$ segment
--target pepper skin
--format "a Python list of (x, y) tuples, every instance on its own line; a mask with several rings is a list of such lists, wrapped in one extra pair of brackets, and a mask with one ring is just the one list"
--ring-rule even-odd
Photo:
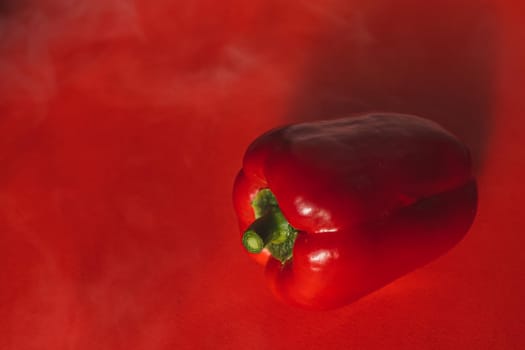
[[(370, 114), (356, 117), (291, 125), (269, 131), (254, 141), (246, 152), (242, 168), (235, 181), (233, 197), (245, 246), (256, 261), (265, 266), (267, 279), (274, 294), (287, 303), (311, 309), (329, 309), (346, 305), (442, 255), (462, 239), (472, 224), (477, 208), (477, 192), (468, 149), (455, 137), (433, 122), (418, 117), (398, 114)], [(277, 234), (271, 220), (276, 212), (287, 222), (291, 231)], [(270, 245), (280, 247), (284, 239), (291, 248), (288, 254), (282, 254)], [(256, 218), (265, 216), (266, 225)], [(263, 194), (274, 201), (261, 199)], [(279, 227), (286, 228), (281, 219)]]

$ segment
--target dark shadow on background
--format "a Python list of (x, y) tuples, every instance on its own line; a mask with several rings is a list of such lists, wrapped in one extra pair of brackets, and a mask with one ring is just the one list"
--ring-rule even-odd
[(328, 29), (322, 37), (315, 39), (311, 60), (303, 74), (302, 87), (296, 96), (288, 118), (294, 122), (341, 117), (349, 114), (373, 111), (389, 111), (416, 114), (436, 121), (465, 141), (471, 148), (475, 167), (479, 170), (482, 165), (490, 129), (492, 92), (494, 79), (496, 44), (496, 14), (492, 7), (483, 1), (460, 2), (432, 0), (428, 1), (412, 0), (390, 1), (383, 0), (370, 2), (361, 1), (349, 2), (327, 15)]
[(0, 15), (4, 14), (9, 12), (11, 8), (11, 2), (7, 0), (0, 0)]
[(15, 12), (20, 10), (25, 6), (27, 5), (28, 0), (0, 0), (0, 17), (4, 17), (10, 15)]

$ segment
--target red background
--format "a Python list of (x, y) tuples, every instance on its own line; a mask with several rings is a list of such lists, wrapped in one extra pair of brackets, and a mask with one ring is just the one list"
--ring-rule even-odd
[[(126, 1), (0, 1), (0, 349), (299, 349), (329, 348), (388, 349), (520, 349), (525, 347), (525, 281), (523, 252), (525, 154), (523, 140), (525, 34), (519, 1), (386, 0), (265, 1)], [(473, 150), (480, 191), (479, 213), (469, 235), (446, 256), (347, 307), (331, 312), (306, 312), (277, 303), (266, 288), (262, 270), (243, 253), (231, 204), (231, 185), (248, 142), (267, 129), (287, 122), (328, 118), (370, 110), (385, 110), (418, 114), (436, 120), (465, 140)]]

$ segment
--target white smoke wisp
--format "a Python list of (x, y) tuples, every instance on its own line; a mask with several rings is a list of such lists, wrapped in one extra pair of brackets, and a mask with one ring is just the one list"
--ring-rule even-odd
[(134, 1), (44, 0), (46, 1), (29, 1), (17, 6), (12, 6), (0, 16), (0, 87), (0, 105), (14, 102), (33, 103), (42, 105), (56, 94), (56, 66), (60, 64), (56, 55), (66, 55), (75, 49), (95, 43), (141, 36), (141, 32)]

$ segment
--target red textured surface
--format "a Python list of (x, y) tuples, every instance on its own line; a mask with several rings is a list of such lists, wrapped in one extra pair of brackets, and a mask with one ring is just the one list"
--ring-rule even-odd
[[(0, 1), (0, 310), (0, 349), (279, 349), (348, 348), (371, 349), (520, 349), (524, 347), (525, 305), (522, 297), (525, 290), (523, 243), (525, 156), (523, 149), (525, 36), (518, 1), (347, 1), (297, 2), (263, 1), (60, 1), (4, 1)], [(424, 115), (439, 122), (463, 138), (473, 149), (479, 176), (480, 203), (478, 216), (467, 238), (446, 256), (348, 307), (330, 312), (314, 313), (288, 308), (275, 301), (266, 287), (261, 269), (242, 252), (231, 202), (231, 186), (247, 143), (266, 129), (287, 122), (379, 109)]]

